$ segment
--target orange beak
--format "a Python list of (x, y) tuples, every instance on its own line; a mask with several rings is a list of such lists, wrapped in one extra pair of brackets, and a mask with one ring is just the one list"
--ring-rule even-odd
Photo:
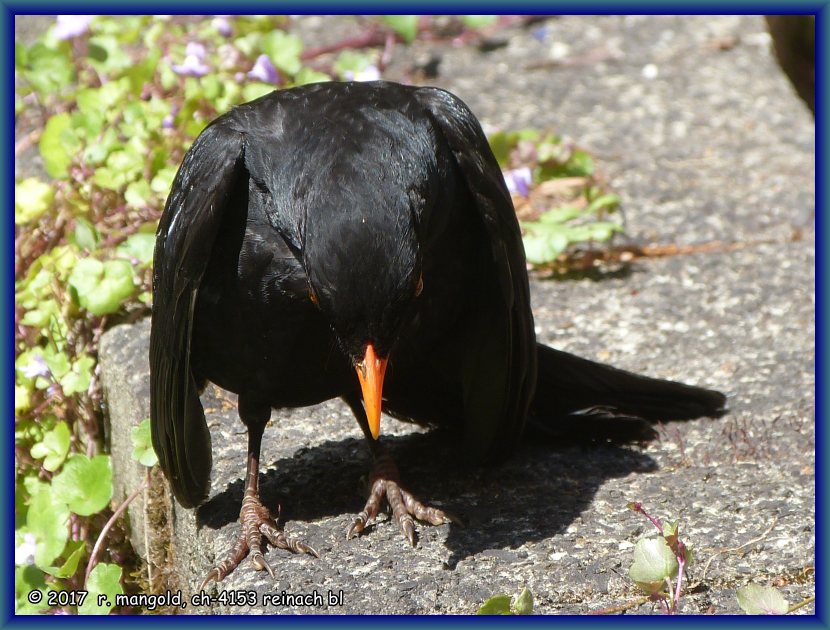
[(363, 394), (364, 408), (366, 413), (371, 434), (374, 439), (378, 439), (380, 424), (383, 381), (388, 359), (381, 359), (377, 357), (373, 345), (369, 343), (366, 349), (364, 359), (355, 366)]

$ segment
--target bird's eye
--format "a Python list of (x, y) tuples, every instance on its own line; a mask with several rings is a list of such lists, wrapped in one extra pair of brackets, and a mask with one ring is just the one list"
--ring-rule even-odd
[(317, 296), (313, 288), (309, 287), (308, 293), (309, 297), (309, 299), (315, 306), (319, 306)]
[(421, 274), (418, 279), (415, 290), (415, 297), (417, 297), (422, 293), (423, 289), (423, 275)]

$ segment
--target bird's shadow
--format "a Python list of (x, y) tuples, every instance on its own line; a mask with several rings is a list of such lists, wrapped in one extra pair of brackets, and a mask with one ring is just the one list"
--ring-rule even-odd
[[(654, 460), (641, 452), (619, 445), (560, 446), (540, 437), (525, 443), (508, 459), (501, 464), (484, 467), (467, 464), (458, 455), (458, 448), (448, 431), (436, 430), (428, 433), (384, 438), (400, 469), (403, 485), (424, 502), (446, 509), (462, 519), (464, 526), (450, 525), (446, 545), (451, 554), (447, 562), (451, 569), (460, 561), (489, 549), (517, 548), (525, 543), (543, 540), (563, 531), (586, 509), (604, 480), (656, 469)], [(286, 506), (280, 517), (281, 521), (311, 521), (327, 517), (356, 514), (363, 506), (365, 495), (361, 496), (359, 479), (368, 473), (370, 466), (368, 452), (361, 440), (350, 438), (326, 442), (277, 461), (261, 478), (261, 496), (265, 504)], [(243, 492), (242, 479), (235, 481), (201, 507), (196, 514), (199, 524), (216, 530), (237, 520)]]

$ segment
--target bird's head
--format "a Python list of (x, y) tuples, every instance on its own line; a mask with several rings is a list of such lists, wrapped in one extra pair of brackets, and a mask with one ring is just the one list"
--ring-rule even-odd
[(414, 223), (408, 208), (396, 212), (363, 203), (350, 208), (318, 213), (307, 220), (303, 257), (309, 284), (309, 298), (328, 320), (342, 351), (353, 365), (362, 391), (364, 406), (372, 436), (377, 439), (379, 433), (384, 376), (388, 362), (401, 335), (413, 318), (418, 297), (423, 289), (419, 243)]

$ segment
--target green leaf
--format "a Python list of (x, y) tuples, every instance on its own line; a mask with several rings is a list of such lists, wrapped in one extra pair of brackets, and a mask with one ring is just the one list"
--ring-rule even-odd
[(14, 399), (15, 413), (16, 415), (26, 411), (31, 407), (30, 394), (30, 389), (24, 386), (15, 384)]
[(506, 166), (511, 150), (515, 147), (515, 143), (512, 138), (511, 134), (503, 131), (499, 131), (490, 135), (488, 139), (490, 146), (499, 165), (503, 168)]
[(274, 91), (274, 85), (258, 82), (246, 83), (242, 90), (243, 101), (247, 102), (258, 98)]
[(53, 96), (71, 83), (74, 77), (74, 67), (69, 55), (69, 50), (67, 44), (61, 44), (56, 47), (50, 47), (38, 41), (24, 55), (26, 71), (23, 73), (26, 79), (41, 96), (48, 98)]
[(115, 105), (122, 102), (129, 90), (129, 81), (125, 79), (114, 81), (110, 81), (97, 88), (86, 88), (79, 91), (76, 96), (78, 109), (84, 113), (102, 113), (108, 111)]
[(209, 74), (201, 78), (201, 86), (203, 97), (208, 100), (213, 102), (218, 98), (221, 92), (221, 84), (219, 78), (215, 75)]
[(233, 46), (248, 57), (255, 57), (262, 48), (261, 42), (262, 38), (262, 33), (255, 31), (234, 39)]
[(669, 547), (664, 537), (659, 535), (653, 535), (639, 540), (636, 544), (634, 550), (634, 561), (629, 572), (629, 576), (641, 589), (650, 594), (660, 592), (664, 587), (666, 578), (673, 578), (677, 576), (679, 567), (676, 557)]
[(108, 157), (116, 148), (120, 148), (121, 143), (115, 128), (109, 127), (92, 143), (87, 145), (83, 151), (83, 160), (87, 166), (97, 166), (104, 163)]
[(37, 459), (44, 459), (43, 466), (47, 471), (53, 472), (57, 470), (66, 458), (69, 450), (71, 434), (68, 424), (62, 421), (44, 435), (42, 440), (31, 447), (31, 456)]
[(145, 102), (139, 101), (134, 101), (123, 105), (122, 114), (123, 121), (120, 128), (132, 138), (137, 134), (146, 136), (148, 132), (146, 128), (148, 110)]
[(91, 384), (92, 374), (94, 368), (96, 364), (95, 359), (87, 355), (82, 354), (73, 362), (71, 370), (59, 380), (65, 394), (70, 396), (82, 392), (86, 392)]
[(50, 567), (44, 568), (45, 572), (57, 578), (65, 579), (74, 575), (77, 570), (78, 565), (85, 552), (86, 546), (85, 541), (80, 540), (78, 541), (70, 541), (66, 547), (68, 554), (66, 561), (59, 567)]
[(332, 67), (338, 77), (344, 80), (349, 72), (355, 75), (363, 71), (372, 64), (372, 59), (368, 54), (353, 50), (347, 49), (339, 54)]
[[(123, 593), (123, 589), (120, 582), (122, 572), (121, 567), (113, 564), (102, 563), (95, 566), (91, 572), (85, 586), (89, 594), (78, 609), (78, 614), (85, 615), (107, 615), (113, 609), (116, 595)], [(98, 605), (99, 595), (106, 595), (106, 604)]]
[(566, 171), (569, 176), (591, 176), (595, 172), (593, 158), (587, 153), (578, 149), (573, 154), (566, 166)]
[(90, 252), (94, 251), (97, 247), (100, 240), (100, 235), (94, 225), (83, 217), (75, 217), (75, 230), (73, 235), (73, 239), (76, 245), (80, 248)]
[(294, 84), (299, 86), (314, 83), (328, 81), (332, 79), (328, 74), (318, 71), (306, 66), (304, 66), (296, 75), (294, 79)]
[(131, 430), (131, 438), (133, 446), (132, 458), (144, 466), (151, 467), (157, 463), (158, 459), (152, 445), (150, 421), (148, 417)]
[(524, 128), (518, 130), (506, 132), (502, 131), (495, 132), (488, 137), (488, 141), (493, 152), (497, 160), (502, 168), (506, 167), (511, 153), (522, 141), (535, 142), (539, 140), (540, 134), (539, 130), (532, 128)]
[(620, 202), (619, 196), (615, 194), (608, 194), (595, 198), (589, 205), (585, 213), (595, 213), (604, 210), (610, 211), (616, 209)]
[(110, 459), (109, 455), (97, 455), (91, 459), (85, 455), (73, 454), (65, 464), (61, 472), (53, 478), (52, 484), (55, 494), (65, 501), (71, 511), (82, 516), (87, 516), (97, 513), (107, 506), (112, 496), (112, 475)]
[[(22, 615), (31, 615), (36, 614), (48, 608), (48, 604), (46, 596), (47, 588), (44, 573), (36, 567), (32, 565), (20, 566), (15, 568), (15, 614)], [(40, 591), (41, 595), (40, 600), (33, 604), (29, 598), (29, 594), (34, 591)]]
[(144, 264), (148, 264), (152, 263), (155, 244), (155, 234), (137, 233), (127, 238), (123, 243), (118, 246), (117, 251), (120, 255), (128, 258), (137, 260)]
[(268, 55), (275, 67), (279, 70), (289, 75), (296, 75), (300, 70), (302, 66), (300, 55), (303, 49), (302, 39), (297, 35), (276, 29), (264, 36), (261, 42), (263, 52)]
[(134, 290), (133, 278), (134, 274), (132, 266), (127, 260), (117, 259), (104, 262), (93, 258), (86, 258), (78, 261), (69, 278), (69, 285), (76, 293), (79, 304), (94, 315), (99, 316), (116, 312), (124, 301), (132, 295)]
[(539, 221), (540, 223), (551, 224), (560, 224), (568, 222), (585, 214), (585, 209), (570, 206), (551, 209), (540, 214)]
[(171, 167), (166, 167), (158, 171), (150, 183), (151, 189), (154, 193), (165, 194), (169, 192), (176, 174), (176, 169)]
[(128, 44), (138, 41), (144, 30), (148, 22), (155, 18), (151, 16), (141, 15), (119, 15), (105, 18), (98, 16), (93, 19), (93, 24), (92, 28), (93, 32), (112, 35), (116, 37), (118, 41), (124, 44)]
[(77, 112), (72, 115), (71, 122), (71, 126), (79, 138), (82, 138), (89, 142), (97, 142), (97, 137), (101, 132), (103, 128), (105, 120), (103, 112), (99, 111), (93, 111), (88, 113)]
[[(217, 111), (226, 111), (240, 102), (241, 89), (239, 84), (235, 81), (231, 79), (226, 79), (222, 85), (222, 93), (220, 97), (216, 99), (215, 104)], [(305, 66), (298, 75), (302, 73), (305, 68)]]
[(60, 310), (57, 302), (53, 299), (47, 299), (39, 302), (36, 308), (27, 310), (21, 320), (21, 324), (41, 329), (49, 327), (50, 323), (60, 316)]
[[(124, 150), (118, 150), (111, 152), (106, 161), (106, 165), (109, 171), (107, 185), (105, 187), (116, 190), (129, 183), (138, 179), (142, 176), (144, 168), (144, 155), (135, 151), (127, 144)], [(93, 179), (98, 183), (98, 179)]]
[(617, 232), (621, 232), (622, 228), (619, 224), (610, 222), (594, 222), (581, 225), (571, 226), (568, 227), (568, 238), (571, 243), (592, 241), (599, 242), (603, 242), (608, 240)]
[(100, 73), (108, 75), (128, 68), (133, 65), (133, 61), (129, 54), (127, 54), (124, 47), (115, 36), (109, 35), (98, 35), (90, 38), (89, 43), (89, 63)]
[(406, 43), (411, 43), (417, 37), (419, 17), (418, 15), (388, 15), (380, 17), (380, 21), (388, 26), (399, 35), (403, 38)]
[(28, 62), (28, 47), (23, 42), (15, 41), (15, 69), (19, 71), (24, 70)]
[(462, 22), (467, 28), (474, 29), (480, 29), (495, 24), (498, 20), (498, 15), (464, 15), (459, 17)]
[(59, 351), (52, 346), (47, 346), (43, 348), (43, 358), (50, 372), (55, 379), (59, 379), (69, 372), (71, 366), (69, 358), (65, 352)]
[(40, 139), (39, 146), (40, 153), (44, 161), (45, 169), (50, 176), (56, 179), (66, 178), (68, 174), (68, 167), (72, 160), (75, 146), (66, 142), (67, 134), (71, 135), (71, 115), (65, 112), (51, 116), (47, 121)]
[(679, 525), (678, 522), (668, 522), (663, 524), (663, 530), (662, 534), (670, 548), (676, 549), (679, 533), (678, 535), (678, 529)]
[(157, 47), (149, 46), (146, 48), (150, 51), (145, 59), (124, 71), (124, 77), (128, 79), (131, 93), (137, 96), (140, 95), (145, 85), (152, 83), (158, 66), (161, 53), (161, 49)]
[(147, 207), (149, 202), (153, 195), (150, 185), (146, 180), (143, 179), (130, 183), (127, 187), (124, 194), (125, 201), (134, 208), (143, 208)]
[(35, 564), (39, 567), (51, 566), (54, 560), (62, 553), (68, 538), (68, 527), (69, 511), (61, 493), (47, 483), (39, 483), (34, 486), (26, 517), (26, 527), (35, 539)]
[(160, 74), (160, 81), (163, 88), (168, 91), (179, 85), (179, 77), (172, 69), (168, 63), (163, 63), (157, 67)]
[(533, 611), (533, 596), (529, 589), (525, 587), (517, 597), (512, 609), (513, 613), (516, 615), (530, 615)]
[(15, 224), (20, 225), (38, 218), (51, 207), (55, 194), (54, 188), (36, 177), (32, 177), (15, 184)]
[(736, 593), (739, 604), (746, 614), (753, 615), (782, 615), (787, 613), (789, 609), (789, 605), (787, 601), (779, 591), (772, 587), (750, 584), (738, 589)]
[(512, 615), (513, 613), (510, 609), (510, 595), (495, 595), (485, 602), (484, 602), (478, 610), (477, 615)]
[(542, 264), (552, 262), (565, 251), (570, 243), (567, 229), (555, 224), (549, 225), (537, 222), (533, 223), (523, 222), (521, 225), (524, 232), (523, 240), (527, 261), (533, 264)]

